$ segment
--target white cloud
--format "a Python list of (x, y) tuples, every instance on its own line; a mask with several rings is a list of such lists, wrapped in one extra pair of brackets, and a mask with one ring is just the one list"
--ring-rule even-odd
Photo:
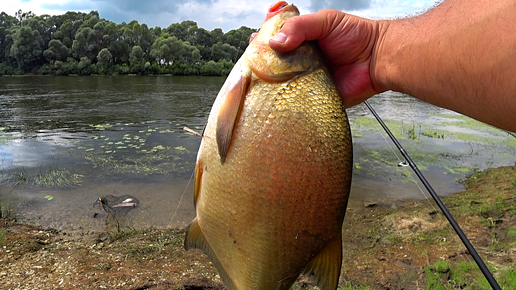
[(61, 10), (49, 9), (41, 8), (46, 4), (63, 4), (69, 1), (66, 0), (3, 0), (0, 10), (12, 16), (14, 16), (17, 11), (21, 9), (23, 12), (27, 12), (31, 11), (37, 15), (49, 14), (50, 15), (57, 15), (62, 14), (66, 12), (66, 10)]
[[(167, 27), (171, 24), (187, 20), (197, 21), (198, 26), (210, 30), (219, 27), (226, 31), (244, 26), (257, 28), (261, 25), (268, 7), (276, 1), (236, 0), (99, 0), (2, 0), (1, 10), (13, 16), (20, 8), (25, 12), (31, 11), (37, 15), (47, 14), (54, 15), (62, 14), (67, 11), (76, 11), (89, 12), (94, 9), (99, 12), (100, 16), (114, 22), (119, 23), (123, 21), (128, 22), (135, 20), (141, 23), (145, 23), (150, 27), (156, 26)], [(341, 1), (331, 0), (300, 0), (295, 2), (302, 14), (311, 13), (311, 9), (337, 8), (354, 10), (344, 10), (347, 12), (374, 19), (407, 16), (427, 9), (435, 4), (437, 0), (345, 0)]]
[(375, 19), (383, 19), (395, 17), (404, 17), (414, 15), (422, 12), (430, 8), (440, 1), (436, 0), (414, 0), (410, 1), (406, 0), (373, 0), (370, 7), (367, 9), (362, 10), (354, 11), (357, 15), (364, 17)]

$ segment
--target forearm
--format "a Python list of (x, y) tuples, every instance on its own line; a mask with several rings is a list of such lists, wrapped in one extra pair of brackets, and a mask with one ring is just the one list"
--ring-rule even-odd
[(381, 22), (379, 38), (373, 56), (371, 67), (371, 76), (374, 88), (378, 91), (391, 90), (405, 92), (430, 103), (456, 111), (507, 130), (516, 131), (516, 22), (513, 17), (516, 13), (516, 2), (509, 0), (490, 1), (484, 0), (448, 0), (437, 7), (418, 17)]

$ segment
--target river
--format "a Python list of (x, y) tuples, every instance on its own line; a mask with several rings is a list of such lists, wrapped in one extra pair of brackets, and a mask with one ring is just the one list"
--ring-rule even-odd
[[(0, 77), (0, 197), (3, 214), (9, 211), (21, 221), (68, 231), (81, 230), (95, 231), (105, 229), (109, 217), (95, 201), (98, 197), (130, 195), (140, 200), (138, 207), (116, 217), (123, 220), (123, 225), (136, 228), (152, 226), (159, 227), (185, 227), (194, 217), (192, 175), (200, 138), (183, 130), (184, 125), (201, 132), (213, 101), (224, 80), (220, 77), (130, 76), (53, 77), (25, 76), (21, 77)], [(505, 132), (450, 111), (435, 107), (403, 94), (388, 92), (371, 98), (370, 102), (401, 142), (441, 196), (461, 190), (463, 186), (457, 181), (475, 170), (516, 164), (516, 139)], [(381, 204), (393, 206), (401, 199), (425, 199), (425, 191), (416, 180), (408, 167), (397, 166), (403, 159), (363, 104), (348, 110), (353, 136), (355, 165), (349, 210), (358, 209), (367, 204)]]

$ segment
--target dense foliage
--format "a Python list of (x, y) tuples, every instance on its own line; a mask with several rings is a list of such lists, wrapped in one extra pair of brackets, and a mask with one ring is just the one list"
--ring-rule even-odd
[(28, 73), (39, 74), (64, 75), (77, 74), (81, 75), (102, 74), (163, 74), (186, 75), (227, 75), (236, 61), (241, 56), (248, 44), (249, 36), (257, 30), (243, 26), (225, 33), (219, 28), (209, 31), (198, 27), (195, 21), (185, 21), (173, 24), (166, 28), (150, 28), (145, 24), (140, 24), (136, 21), (118, 24), (100, 18), (97, 10), (89, 13), (68, 12), (63, 15), (53, 16), (45, 15), (37, 16), (30, 12), (24, 14), (20, 9), (14, 17), (2, 12), (0, 16), (0, 75), (24, 74)]

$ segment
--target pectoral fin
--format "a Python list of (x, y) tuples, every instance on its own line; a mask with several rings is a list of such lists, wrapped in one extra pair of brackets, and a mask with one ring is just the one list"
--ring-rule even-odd
[(234, 129), (241, 109), (244, 101), (251, 78), (250, 72), (247, 74), (243, 75), (240, 79), (235, 82), (228, 92), (225, 99), (220, 108), (217, 120), (216, 131), (216, 138), (219, 155), (221, 160), (222, 165), (225, 162), (230, 146)]
[(337, 287), (340, 274), (342, 259), (342, 237), (340, 235), (330, 241), (309, 263), (305, 269), (303, 274), (309, 276), (317, 285), (322, 290), (335, 290)]
[(199, 225), (197, 218), (195, 218), (189, 226), (186, 233), (184, 245), (185, 250), (195, 249), (199, 249), (203, 251), (211, 260), (214, 266), (218, 269), (220, 276), (224, 283), (226, 287), (230, 290), (236, 290), (236, 287), (227, 274), (225, 270), (206, 239)]

